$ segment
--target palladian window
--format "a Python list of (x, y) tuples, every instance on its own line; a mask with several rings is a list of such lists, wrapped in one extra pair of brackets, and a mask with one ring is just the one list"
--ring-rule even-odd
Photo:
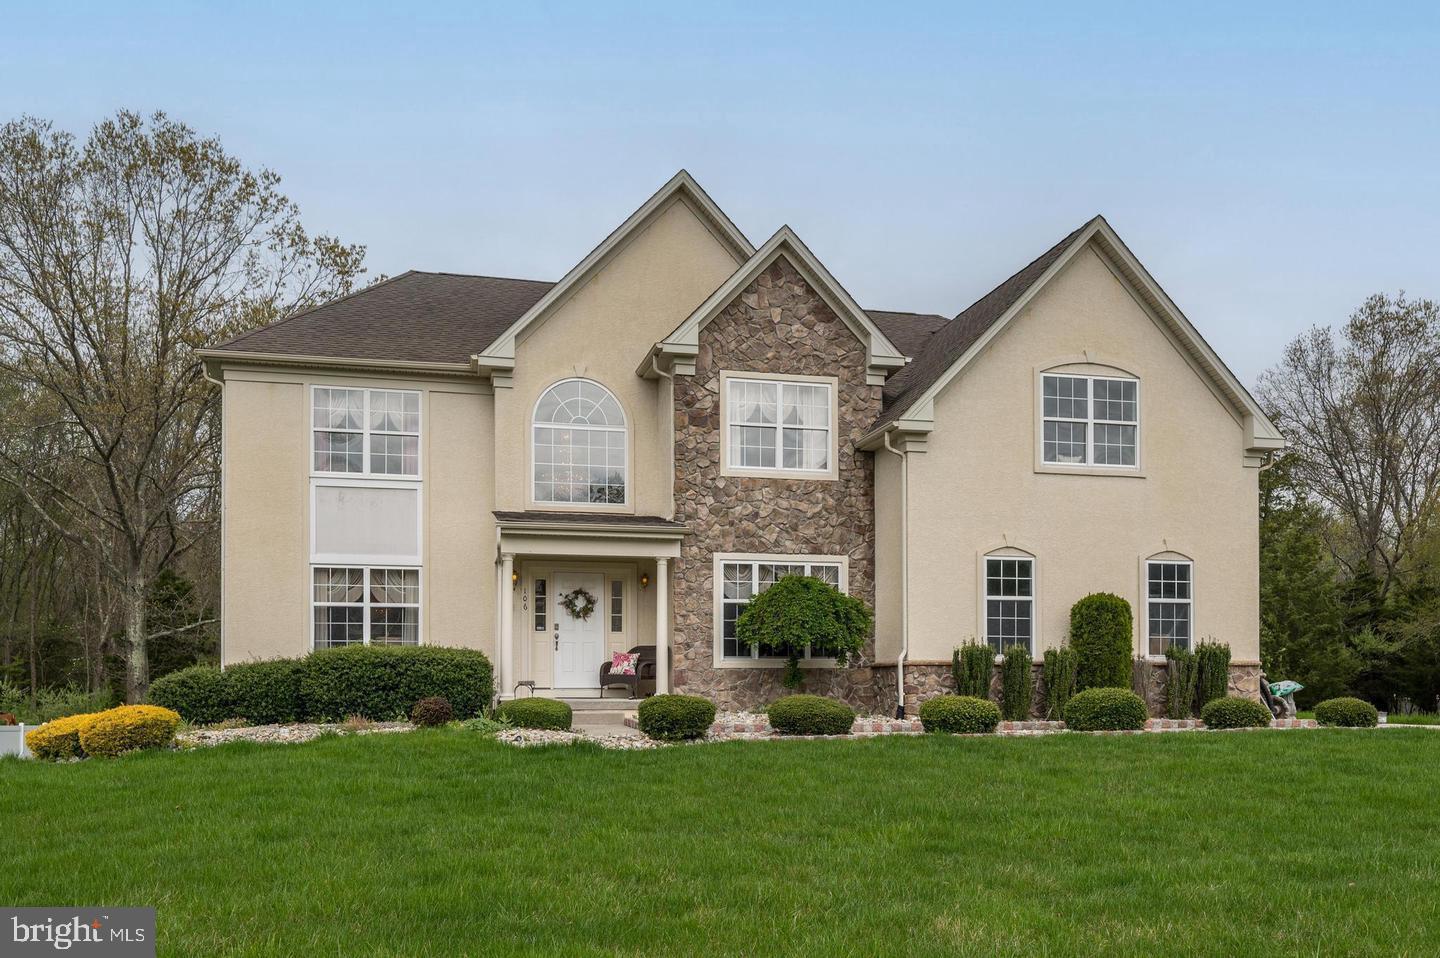
[(593, 381), (572, 378), (553, 385), (538, 399), (533, 418), (533, 498), (536, 503), (623, 504), (627, 503), (627, 438), (625, 418), (618, 402), (608, 390)]

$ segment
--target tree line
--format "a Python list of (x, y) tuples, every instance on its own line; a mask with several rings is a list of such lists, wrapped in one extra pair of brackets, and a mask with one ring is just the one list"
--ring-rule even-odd
[[(250, 168), (211, 139), (164, 115), (123, 111), (99, 123), (83, 140), (42, 119), (23, 116), (0, 129), (0, 681), (30, 689), (67, 686), (140, 698), (153, 675), (215, 657), (217, 648), (220, 389), (206, 380), (197, 350), (352, 290), (364, 274), (364, 247), (308, 232), (273, 171)], [(1440, 695), (1440, 535), (1435, 519), (1440, 471), (1440, 312), (1434, 302), (1374, 295), (1339, 327), (1318, 326), (1296, 339), (1260, 381), (1258, 396), (1292, 444), (1262, 472), (1260, 484), (1261, 655), (1269, 676), (1304, 682), (1303, 702), (1350, 692), (1384, 707), (1436, 708)]]

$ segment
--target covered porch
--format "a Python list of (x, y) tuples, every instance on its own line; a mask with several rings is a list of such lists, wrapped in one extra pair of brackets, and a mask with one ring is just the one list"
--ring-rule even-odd
[[(536, 695), (568, 699), (627, 699), (669, 691), (671, 667), (671, 571), (687, 527), (666, 518), (615, 513), (531, 512), (495, 512), (496, 530), (497, 637), (496, 686), (500, 699)], [(636, 649), (655, 663), (640, 680), (602, 688), (601, 671), (615, 653)]]

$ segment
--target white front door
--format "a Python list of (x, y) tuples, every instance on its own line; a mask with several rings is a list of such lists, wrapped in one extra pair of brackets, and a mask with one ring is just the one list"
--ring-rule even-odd
[[(599, 684), (599, 669), (605, 658), (604, 605), (604, 576), (599, 573), (575, 573), (557, 572), (554, 576), (554, 605), (555, 640), (554, 687), (559, 688), (597, 688)], [(583, 589), (593, 599), (594, 607), (588, 618), (582, 619), (572, 615), (564, 606), (565, 597), (577, 589)]]

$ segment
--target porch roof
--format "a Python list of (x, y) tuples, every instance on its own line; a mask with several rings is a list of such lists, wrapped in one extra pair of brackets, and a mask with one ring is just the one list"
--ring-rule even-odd
[(519, 512), (495, 511), (501, 553), (516, 553), (627, 556), (678, 557), (680, 540), (688, 533), (688, 526), (681, 522), (657, 516), (610, 513), (527, 511)]

